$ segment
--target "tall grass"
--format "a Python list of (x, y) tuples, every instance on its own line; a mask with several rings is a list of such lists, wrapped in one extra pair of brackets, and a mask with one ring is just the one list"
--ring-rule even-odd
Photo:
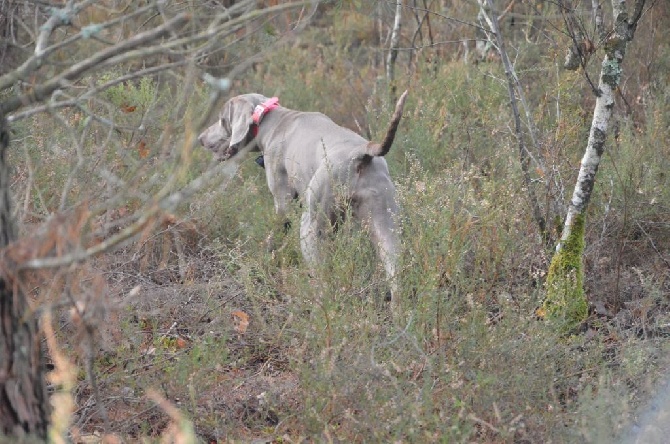
[[(632, 421), (634, 408), (658, 379), (665, 365), (669, 283), (667, 272), (670, 138), (665, 92), (656, 84), (636, 118), (622, 118), (605, 158), (587, 221), (586, 286), (593, 313), (580, 335), (562, 338), (536, 318), (550, 256), (531, 217), (521, 179), (502, 74), (497, 64), (419, 63), (411, 80), (411, 93), (389, 160), (402, 210), (402, 257), (399, 274), (401, 316), (391, 321), (385, 296), (389, 286), (367, 236), (348, 219), (324, 242), (324, 262), (310, 275), (299, 251), (300, 202), (290, 207), (291, 228), (284, 234), (275, 215), (264, 172), (250, 158), (225, 189), (207, 189), (176, 216), (193, 221), (193, 243), (178, 253), (172, 225), (100, 259), (95, 265), (109, 286), (105, 294), (118, 304), (106, 326), (111, 330), (96, 353), (95, 369), (115, 432), (131, 440), (159, 436), (171, 419), (144, 396), (153, 387), (189, 417), (198, 435), (207, 439), (248, 441), (260, 436), (291, 442), (308, 436), (315, 441), (378, 442), (594, 442), (614, 436)], [(36, 119), (18, 130), (18, 187), (24, 219), (45, 218), (58, 208), (73, 162), (65, 147), (77, 137), (88, 155), (103, 154), (106, 167), (133, 186), (119, 206), (141, 205), (142, 195), (149, 195), (170, 172), (165, 158), (176, 155), (161, 135), (165, 114), (184, 92), (161, 81), (147, 81), (113, 87), (95, 109), (131, 126), (145, 122), (146, 134), (115, 133), (69, 110), (48, 121)], [(377, 139), (384, 132), (394, 105), (375, 66), (362, 67), (347, 61), (371, 58), (366, 17), (357, 15), (337, 26), (353, 33), (315, 30), (316, 49), (299, 44), (282, 48), (236, 86), (235, 94), (250, 91), (279, 96), (284, 107), (324, 112), (339, 123)], [(552, 199), (565, 206), (585, 140), (589, 101), (577, 76), (554, 71), (553, 61), (539, 60), (547, 64), (527, 75), (549, 80), (529, 85), (534, 113), (552, 189), (544, 189), (540, 171), (535, 186), (543, 190), (547, 215)], [(66, 203), (109, 195), (109, 184), (100, 182), (96, 164), (82, 166), (67, 196)], [(92, 396), (83, 377), (75, 397), (82, 429), (99, 429), (101, 421), (86, 403)], [(185, 105), (186, 116), (195, 114), (208, 91), (198, 85)], [(197, 150), (188, 177), (195, 177), (210, 160), (205, 150)], [(188, 118), (166, 122), (184, 132), (191, 131)], [(138, 150), (141, 139), (150, 144), (150, 155)], [(58, 339), (67, 344), (69, 327), (64, 325)], [(518, 63), (539, 63), (537, 53)], [(240, 327), (241, 312), (249, 318), (248, 327)]]

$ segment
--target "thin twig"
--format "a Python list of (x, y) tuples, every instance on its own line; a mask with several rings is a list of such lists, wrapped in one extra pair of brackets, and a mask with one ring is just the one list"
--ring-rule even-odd
[(637, 219), (635, 222), (642, 232), (647, 238), (651, 246), (668, 268), (670, 271), (670, 262), (666, 259), (664, 255), (658, 248), (654, 242), (653, 238), (647, 232)]
[(96, 87), (88, 90), (82, 95), (72, 99), (55, 102), (54, 101), (14, 114), (7, 116), (7, 121), (11, 123), (48, 110), (53, 110), (61, 108), (78, 106), (81, 102), (92, 98), (99, 93), (108, 89), (118, 84), (137, 78), (152, 75), (167, 70), (187, 64), (189, 60), (182, 60), (180, 61), (164, 64), (129, 73), (129, 74), (119, 77)]
[(138, 34), (111, 47), (101, 51), (90, 57), (74, 65), (48, 81), (35, 87), (31, 92), (10, 99), (0, 104), (0, 113), (7, 114), (27, 105), (43, 100), (56, 90), (66, 86), (69, 82), (78, 78), (88, 71), (101, 68), (104, 62), (112, 59), (119, 54), (126, 60), (142, 54), (131, 53), (133, 48), (144, 45), (161, 37), (174, 27), (178, 27), (187, 22), (191, 17), (187, 14), (180, 14), (171, 20), (149, 31)]
[[(529, 168), (530, 160), (529, 152), (525, 143), (520, 116), (517, 104), (517, 94), (521, 95), (520, 89), (515, 87), (515, 73), (512, 65), (509, 59), (495, 14), (492, 13), (493, 9), (493, 5), (492, 0), (480, 0), (482, 14), (490, 28), (487, 33), (492, 34), (496, 41), (496, 46), (501, 57), (504, 69), (507, 79), (508, 91), (515, 124), (515, 134), (517, 139), (520, 162), (529, 202), (534, 217), (544, 241), (548, 242), (550, 237), (547, 231), (546, 222), (542, 214), (536, 194), (533, 186)], [(490, 16), (486, 9), (492, 12)], [(529, 120), (529, 126), (532, 125)]]

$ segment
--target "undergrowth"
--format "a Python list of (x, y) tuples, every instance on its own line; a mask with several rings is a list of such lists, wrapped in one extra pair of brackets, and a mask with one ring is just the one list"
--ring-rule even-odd
[[(207, 189), (162, 223), (156, 233), (147, 233), (98, 259), (73, 280), (94, 284), (73, 294), (60, 279), (35, 290), (35, 300), (63, 305), (57, 336), (64, 349), (82, 369), (88, 352), (101, 392), (96, 396), (86, 370), (79, 375), (72, 429), (79, 433), (103, 433), (106, 421), (96, 404), (104, 404), (110, 432), (130, 441), (160, 436), (172, 418), (145, 395), (153, 389), (184, 413), (201, 439), (211, 442), (245, 442), (260, 438), (284, 442), (495, 442), (602, 442), (617, 437), (634, 419), (634, 411), (653, 389), (666, 367), (670, 282), (668, 275), (670, 193), (667, 92), (654, 84), (641, 113), (621, 117), (602, 165), (585, 228), (584, 288), (591, 307), (578, 335), (562, 335), (535, 315), (545, 296), (544, 278), (552, 255), (531, 217), (518, 163), (502, 69), (495, 63), (419, 62), (415, 68), (403, 119), (388, 161), (397, 187), (403, 228), (399, 279), (401, 316), (390, 319), (384, 273), (366, 235), (348, 219), (324, 242), (325, 259), (311, 275), (301, 256), (298, 236), (301, 207), (298, 201), (289, 210), (290, 227), (285, 234), (275, 215), (263, 170), (249, 158), (226, 187)], [(209, 92), (203, 84), (185, 92), (178, 82), (157, 78), (115, 85), (90, 106), (122, 125), (114, 130), (74, 109), (19, 125), (12, 162), (17, 165), (16, 195), (23, 228), (60, 210), (75, 211), (78, 203), (116, 196), (117, 210), (103, 215), (123, 226), (124, 216), (142, 206), (177, 168), (170, 160), (191, 161), (179, 184), (198, 176), (211, 160), (205, 150), (179, 152), (177, 139), (197, 133), (191, 125)], [(383, 135), (394, 106), (376, 64), (361, 67), (355, 61), (373, 59), (370, 47), (377, 37), (366, 27), (368, 16), (356, 14), (336, 26), (352, 33), (313, 31), (319, 46), (285, 45), (232, 91), (278, 95), (283, 106), (324, 112), (338, 122), (376, 140)], [(587, 134), (589, 98), (578, 86), (582, 78), (555, 70), (551, 60), (540, 60), (536, 48), (518, 62), (536, 82), (532, 91), (543, 169), (532, 171), (547, 220), (561, 220)], [(94, 345), (82, 351), (67, 309), (83, 294), (101, 307)], [(78, 165), (68, 148), (77, 145), (83, 157), (104, 160)], [(99, 85), (118, 74), (110, 71), (94, 81)], [(668, 65), (665, 52), (658, 64)]]

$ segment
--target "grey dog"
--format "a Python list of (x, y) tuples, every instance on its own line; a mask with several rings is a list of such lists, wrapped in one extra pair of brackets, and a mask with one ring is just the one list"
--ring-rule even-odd
[(279, 106), (277, 98), (268, 98), (259, 94), (246, 94), (234, 97), (227, 101), (220, 112), (218, 120), (199, 135), (199, 140), (203, 146), (212, 151), (218, 159), (224, 161), (250, 148), (261, 152), (269, 189), (273, 196), (276, 213), (285, 221), (287, 206), (292, 199), (301, 198), (304, 211), (301, 218), (300, 235), (301, 250), (306, 261), (313, 269), (319, 262), (318, 242), (347, 209), (340, 202), (346, 202), (353, 216), (369, 233), (390, 281), (393, 305), (396, 301), (396, 274), (400, 244), (399, 235), (398, 205), (396, 201), (396, 192), (384, 157), (391, 149), (407, 94), (406, 90), (400, 98), (382, 143), (370, 142), (354, 132), (338, 125), (322, 113), (297, 111)]

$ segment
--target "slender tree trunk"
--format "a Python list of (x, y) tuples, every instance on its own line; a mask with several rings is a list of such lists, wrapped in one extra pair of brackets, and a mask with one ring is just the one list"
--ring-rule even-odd
[(602, 64), (597, 96), (589, 137), (584, 155), (582, 159), (579, 174), (569, 207), (561, 238), (556, 249), (558, 253), (571, 233), (577, 215), (584, 215), (589, 202), (594, 185), (601, 158), (604, 152), (607, 131), (614, 105), (614, 94), (620, 82), (623, 71), (622, 67), (627, 45), (633, 38), (636, 27), (640, 17), (645, 0), (637, 0), (635, 6), (636, 13), (629, 23), (625, 0), (612, 0), (614, 15), (614, 33), (605, 43), (606, 54)]
[(620, 82), (623, 71), (622, 67), (627, 45), (633, 38), (635, 30), (642, 13), (645, 0), (636, 0), (632, 17), (629, 19), (625, 0), (612, 0), (614, 26), (609, 38), (604, 42), (605, 56), (602, 64), (596, 102), (589, 137), (572, 197), (570, 202), (561, 237), (551, 264), (547, 278), (547, 296), (542, 309), (549, 318), (561, 319), (568, 326), (573, 326), (583, 321), (587, 315), (587, 303), (582, 285), (582, 258), (584, 246), (585, 216), (595, 182), (601, 158), (604, 152), (606, 136), (614, 105), (614, 94)]
[(533, 187), (530, 170), (531, 156), (525, 140), (518, 103), (519, 99), (526, 111), (531, 142), (536, 148), (535, 137), (532, 130), (534, 126), (521, 88), (513, 66), (505, 47), (505, 42), (502, 37), (497, 16), (493, 8), (493, 0), (480, 0), (480, 14), (488, 24), (490, 32), (494, 34), (495, 43), (502, 62), (507, 80), (508, 92), (515, 125), (515, 133), (518, 143), (518, 149), (520, 164), (529, 204), (543, 240), (547, 242), (549, 238), (544, 217), (543, 217), (537, 196)]
[[(46, 441), (48, 421), (48, 402), (43, 375), (43, 362), (38, 332), (37, 318), (30, 312), (25, 295), (21, 292), (20, 287), (12, 284), (11, 276), (6, 275), (9, 271), (5, 269), (0, 273), (0, 435), (10, 435), (16, 438), (38, 441)], [(0, 249), (4, 248), (16, 238), (16, 231), (11, 212), (10, 187), (10, 170), (6, 160), (9, 143), (9, 136), (4, 116), (0, 113)]]
[(395, 95), (395, 90), (394, 81), (395, 75), (394, 71), (396, 58), (398, 53), (398, 46), (400, 37), (401, 21), (403, 4), (402, 0), (397, 0), (396, 4), (395, 17), (391, 36), (389, 52), (386, 63), (386, 67), (387, 77), (391, 86), (393, 95)]

